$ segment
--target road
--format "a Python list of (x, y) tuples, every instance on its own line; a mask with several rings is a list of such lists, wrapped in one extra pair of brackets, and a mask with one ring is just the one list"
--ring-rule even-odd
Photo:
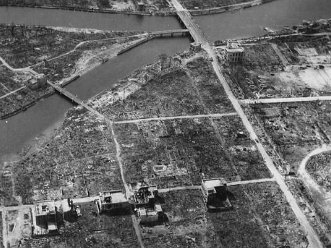
[(261, 179), (250, 180), (242, 181), (231, 182), (226, 185), (230, 186), (242, 185), (249, 184), (259, 183), (268, 182), (274, 182), (276, 181), (275, 178), (263, 178)]
[(235, 116), (238, 114), (233, 112), (232, 113), (216, 114), (198, 115), (194, 115), (178, 116), (162, 117), (148, 118), (142, 119), (138, 119), (119, 121), (114, 121), (115, 124), (137, 123), (139, 122), (158, 121), (168, 120), (181, 119), (185, 119), (204, 118), (218, 118), (228, 116)]
[(321, 188), (316, 182), (310, 175), (306, 170), (306, 165), (307, 163), (310, 159), (312, 157), (322, 153), (331, 152), (331, 145), (323, 145), (323, 146), (314, 150), (307, 155), (301, 162), (299, 166), (298, 171), (299, 175), (302, 177), (304, 182), (308, 185), (316, 190), (320, 191), (320, 187)]
[(331, 100), (331, 96), (316, 96), (314, 97), (302, 97), (284, 98), (277, 98), (259, 99), (250, 99), (240, 100), (240, 103), (243, 104), (255, 104), (262, 103), (266, 104), (271, 103), (283, 103), (300, 102), (319, 101), (329, 101)]
[(301, 178), (306, 186), (307, 187), (311, 190), (314, 195), (313, 198), (318, 198), (318, 203), (323, 209), (326, 214), (328, 219), (331, 220), (331, 192), (326, 191), (323, 187), (319, 186), (315, 180), (312, 177), (306, 170), (306, 166), (309, 160), (314, 156), (324, 153), (331, 152), (331, 145), (323, 145), (323, 146), (314, 150), (307, 155), (301, 162), (299, 166), (298, 173)]
[(158, 189), (158, 192), (161, 193), (165, 193), (174, 191), (189, 190), (201, 190), (201, 186), (197, 185), (199, 186), (182, 186), (170, 188)]
[[(205, 49), (209, 56), (212, 60), (212, 64), (215, 72), (226, 93), (234, 108), (240, 117), (252, 140), (256, 141), (256, 145), (265, 162), (266, 165), (274, 177), (299, 222), (307, 234), (307, 238), (309, 243), (310, 248), (322, 248), (323, 246), (317, 234), (310, 224), (309, 222), (297, 203), (293, 195), (290, 191), (285, 182), (282, 176), (275, 166), (272, 160), (260, 142), (251, 123), (250, 123), (241, 106), (237, 99), (236, 99), (227, 82), (221, 72), (221, 69), (218, 63), (217, 57), (215, 52), (206, 39), (203, 34), (200, 30), (195, 28), (194, 22), (189, 12), (182, 7), (180, 3), (176, 0), (171, 0), (171, 2), (176, 9), (178, 15), (189, 30), (191, 34), (195, 41), (201, 43), (202, 47)], [(182, 13), (185, 12), (185, 15)]]
[(26, 86), (22, 86), (24, 87), (21, 87), (4, 95), (0, 96), (0, 99), (4, 98), (17, 92), (25, 88), (26, 88)]
[(10, 70), (14, 72), (26, 72), (24, 73), (28, 72), (36, 75), (39, 74), (33, 70), (32, 69), (28, 67), (24, 68), (14, 68), (9, 65), (2, 57), (0, 57), (0, 61), (2, 62), (4, 66), (8, 68)]
[[(276, 180), (273, 178), (265, 178), (261, 179), (249, 180), (243, 181), (239, 181), (231, 182), (227, 183), (227, 186), (231, 186), (242, 185), (258, 183), (269, 182), (273, 182)], [(189, 190), (201, 190), (201, 186), (199, 185), (194, 185), (192, 186), (181, 186), (177, 187), (169, 188), (158, 189), (158, 192), (161, 193), (165, 193), (174, 191)]]

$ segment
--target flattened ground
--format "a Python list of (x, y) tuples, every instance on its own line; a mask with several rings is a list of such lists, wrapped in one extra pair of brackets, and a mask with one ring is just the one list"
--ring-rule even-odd
[(207, 236), (210, 243), (210, 247), (226, 247), (237, 248), (245, 247), (249, 248), (282, 247), (306, 247), (307, 243), (304, 233), (300, 228), (300, 226), (292, 210), (289, 206), (284, 196), (276, 183), (269, 182), (267, 183), (249, 184), (229, 187), (230, 197), (230, 201), (235, 209), (227, 212), (209, 213), (206, 215), (209, 232)]
[[(268, 170), (253, 143), (245, 132), (238, 117), (227, 117), (226, 119), (220, 118), (212, 118), (180, 119), (160, 121), (153, 121), (115, 125), (115, 131), (118, 141), (121, 146), (121, 155), (124, 166), (125, 177), (128, 182), (134, 182), (146, 179), (151, 182), (156, 183), (159, 187), (164, 188), (180, 185), (195, 185), (200, 183), (202, 172), (207, 178), (222, 177), (229, 181), (236, 181), (270, 177)], [(162, 169), (160, 172), (155, 169), (156, 166)]]

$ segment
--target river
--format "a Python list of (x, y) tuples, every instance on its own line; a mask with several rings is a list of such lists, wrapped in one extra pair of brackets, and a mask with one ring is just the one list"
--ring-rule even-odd
[(304, 20), (328, 19), (331, 18), (331, 0), (278, 0), (262, 5), (242, 10), (213, 15), (195, 17), (195, 19), (210, 41), (220, 40), (259, 35), (264, 34), (263, 28), (268, 27), (276, 29), (280, 29), (285, 26), (299, 25)]
[[(67, 86), (68, 90), (76, 94), (80, 98), (85, 100), (104, 90), (109, 88), (119, 80), (144, 65), (152, 63), (156, 60), (159, 54), (164, 53), (171, 55), (183, 51), (189, 47), (189, 40), (186, 38), (175, 38), (171, 39), (157, 39), (153, 40), (112, 59), (86, 74)], [(24, 112), (5, 120), (0, 120), (0, 164), (2, 159), (2, 161), (15, 159), (15, 154), (21, 151), (23, 147), (45, 135), (58, 126), (64, 118), (65, 112), (73, 105), (68, 101), (59, 95), (55, 94), (50, 97), (38, 102), (38, 103)]]
[[(214, 15), (195, 17), (199, 25), (211, 41), (219, 39), (227, 39), (246, 36), (255, 36), (263, 33), (263, 27), (279, 28), (285, 25), (292, 25), (300, 23), (304, 19), (331, 18), (331, 0), (278, 0), (264, 5), (238, 11)], [(150, 31), (181, 28), (175, 17), (135, 16), (131, 15), (109, 14), (76, 12), (60, 10), (37, 9), (6, 7), (0, 7), (0, 22), (5, 23), (31, 24), (53, 26), (66, 26), (84, 28), (90, 28), (114, 30), (145, 30)], [(119, 79), (129, 74), (135, 69), (152, 62), (162, 53), (173, 54), (187, 49), (189, 45), (188, 39), (181, 38), (167, 39), (153, 40), (111, 60), (80, 78), (66, 87), (83, 99), (87, 99), (105, 89), (109, 88)], [(18, 152), (27, 144), (58, 126), (64, 118), (64, 113), (73, 105), (58, 95), (53, 95), (30, 108), (26, 111), (4, 121), (0, 121), (0, 162), (7, 159)]]
[(27, 8), (19, 7), (0, 7), (0, 23), (10, 23), (32, 25), (55, 26), (62, 26), (80, 28), (88, 28), (105, 30), (128, 31), (155, 31), (173, 29), (177, 29), (181, 27), (175, 17), (144, 16), (117, 14), (95, 13), (90, 13), (86, 12), (52, 9)]

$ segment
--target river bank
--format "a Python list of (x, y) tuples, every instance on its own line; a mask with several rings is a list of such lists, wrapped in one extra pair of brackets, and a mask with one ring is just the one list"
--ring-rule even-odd
[[(1, 4), (0, 2), (0, 6), (17, 7), (24, 7), (42, 9), (53, 9), (73, 11), (77, 11), (94, 13), (117, 14), (129, 15), (142, 16), (177, 16), (176, 11), (170, 5), (167, 10), (145, 11), (120, 9), (98, 8), (91, 8), (75, 6), (63, 6), (41, 5), (36, 5), (20, 3), (14, 4), (16, 3)], [(235, 4), (231, 4), (218, 7), (206, 8), (202, 7), (198, 9), (188, 9), (192, 16), (195, 16), (218, 14), (252, 7), (267, 3), (273, 1), (277, 0), (254, 0), (252, 1)]]
[(63, 6), (41, 5), (35, 5), (20, 3), (17, 4), (13, 3), (9, 3), (7, 4), (0, 4), (0, 6), (17, 7), (39, 8), (40, 9), (57, 9), (73, 11), (78, 11), (94, 13), (98, 13), (117, 14), (131, 15), (144, 16), (175, 16), (176, 12), (175, 11), (170, 9), (168, 10), (146, 11), (133, 10), (121, 9), (115, 10), (117, 9), (101, 8), (93, 8), (74, 6)]

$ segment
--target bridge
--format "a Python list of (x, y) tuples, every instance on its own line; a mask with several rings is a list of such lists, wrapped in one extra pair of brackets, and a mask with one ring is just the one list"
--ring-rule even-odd
[(174, 30), (170, 30), (158, 31), (149, 33), (151, 36), (155, 38), (156, 37), (164, 38), (165, 37), (183, 37), (189, 35), (190, 33), (188, 29), (176, 29)]
[(177, 11), (177, 12), (180, 22), (184, 24), (189, 31), (191, 35), (195, 42), (202, 44), (204, 44), (207, 40), (204, 35), (202, 31), (198, 25), (194, 22), (189, 11), (185, 10), (181, 10), (183, 11)]
[(81, 100), (76, 96), (68, 91), (64, 88), (60, 87), (60, 86), (55, 84), (48, 81), (46, 82), (52, 87), (59, 93), (67, 98), (78, 105), (79, 105), (98, 116), (100, 118), (105, 119), (105, 117), (100, 113), (94, 109), (89, 106)]

